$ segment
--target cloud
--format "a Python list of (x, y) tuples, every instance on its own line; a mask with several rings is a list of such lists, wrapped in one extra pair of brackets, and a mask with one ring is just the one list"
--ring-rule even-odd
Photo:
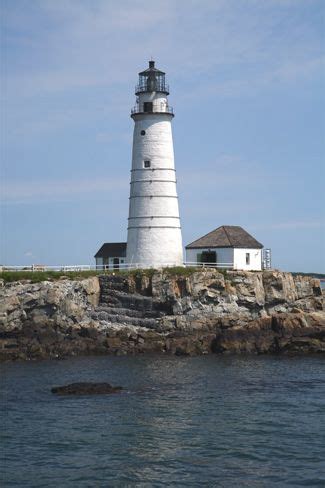
[(120, 133), (104, 132), (100, 132), (96, 134), (96, 141), (100, 143), (106, 143), (104, 144), (120, 141), (127, 142), (130, 146), (131, 148), (132, 140), (132, 135), (131, 131), (128, 133)]
[(48, 180), (29, 182), (9, 182), (4, 185), (1, 194), (1, 199), (3, 203), (10, 204), (18, 204), (35, 202), (68, 200), (74, 199), (79, 196), (85, 197), (91, 195), (96, 196), (107, 192), (111, 197), (119, 195), (123, 190), (128, 195), (128, 182), (123, 178), (111, 177), (113, 178), (72, 179), (63, 179), (58, 181)]
[[(216, 0), (210, 1), (168, 0), (148, 4), (145, 0), (125, 0), (120, 3), (105, 0), (89, 1), (43, 1), (36, 1), (33, 9), (6, 9), (5, 14), (7, 30), (12, 34), (5, 36), (8, 57), (14, 44), (16, 60), (6, 64), (7, 89), (13, 95), (38, 97), (40, 93), (70, 91), (75, 89), (126, 84), (133, 84), (134, 72), (139, 68), (144, 56), (148, 58), (152, 55), (168, 63), (169, 68), (179, 80), (186, 80), (190, 76), (199, 76), (201, 88), (209, 84), (209, 76), (217, 77), (234, 65), (249, 68), (252, 80), (263, 80), (263, 73), (277, 72), (286, 78), (290, 70), (296, 71), (299, 64), (305, 65), (312, 61), (322, 49), (316, 42), (312, 28), (299, 21), (299, 9), (307, 2), (275, 2)], [(245, 69), (236, 71), (228, 81), (230, 85), (248, 77)], [(18, 27), (24, 34), (15, 38), (11, 32)], [(30, 64), (24, 63), (23, 59), (27, 54), (34, 61)], [(293, 68), (286, 66), (290, 58)], [(286, 25), (285, 29), (281, 28), (281, 23)]]
[(325, 227), (325, 223), (321, 221), (309, 220), (311, 221), (293, 221), (270, 223), (259, 225), (253, 225), (252, 228), (257, 229), (280, 230), (285, 230), (306, 229), (314, 229), (321, 228)]
[[(240, 188), (256, 187), (261, 184), (264, 184), (266, 176), (262, 162), (257, 163), (251, 160), (246, 160), (238, 155), (232, 154), (223, 154), (218, 155), (212, 160), (201, 166), (198, 162), (194, 164), (190, 171), (182, 172), (178, 171), (179, 182), (186, 192), (193, 193), (201, 197), (201, 193), (199, 190), (203, 184), (206, 192), (213, 188), (215, 193), (215, 191), (222, 192), (223, 188), (225, 192), (229, 191), (225, 187)], [(269, 184), (272, 184), (272, 175), (267, 176)], [(274, 182), (278, 183), (278, 178), (274, 175)]]
[[(161, 41), (149, 33), (160, 25), (160, 35), (169, 20), (172, 10), (168, 8), (169, 2), (153, 5), (137, 2), (125, 1), (120, 4), (108, 1), (81, 2), (77, 1), (57, 2), (42, 0), (34, 4), (34, 19), (28, 9), (7, 11), (5, 24), (8, 30), (17, 27), (25, 33), (16, 37), (8, 36), (5, 48), (8, 52), (15, 46), (17, 63), (27, 53), (36, 62), (29, 64), (21, 63), (17, 70), (12, 62), (6, 65), (7, 90), (11, 93), (16, 92), (16, 87), (20, 87), (19, 96), (38, 96), (43, 93), (64, 91), (87, 87), (110, 86), (116, 83), (133, 81), (134, 70), (129, 68), (134, 64), (130, 60), (135, 60), (143, 50), (144, 37), (149, 51), (148, 38), (152, 49)], [(46, 31), (39, 27), (39, 23), (51, 26)], [(146, 52), (147, 58), (152, 53)]]
[[(125, 0), (121, 3), (105, 0), (35, 0), (32, 5), (17, 0), (13, 2), (3, 2), (2, 68), (0, 72), (5, 102), (4, 133), (10, 143), (16, 136), (37, 139), (40, 133), (55, 132), (61, 128), (82, 125), (84, 120), (94, 119), (104, 112), (110, 120), (114, 112), (128, 112), (133, 102), (132, 91), (137, 73), (152, 54), (163, 68), (168, 68), (179, 103), (217, 97), (251, 96), (270, 87), (293, 83), (317, 76), (323, 63), (322, 50), (315, 27), (309, 22), (304, 22), (303, 13), (309, 0), (271, 0), (267, 2), (233, 0), (168, 0), (149, 3), (144, 0)], [(84, 102), (91, 97), (92, 103)]]

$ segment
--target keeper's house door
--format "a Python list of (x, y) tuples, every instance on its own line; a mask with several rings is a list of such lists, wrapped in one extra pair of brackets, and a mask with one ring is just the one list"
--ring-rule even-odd
[(113, 268), (115, 269), (119, 269), (119, 258), (114, 258), (113, 261)]
[(204, 263), (214, 263), (214, 265), (217, 261), (217, 253), (214, 251), (203, 251), (201, 257), (201, 262)]

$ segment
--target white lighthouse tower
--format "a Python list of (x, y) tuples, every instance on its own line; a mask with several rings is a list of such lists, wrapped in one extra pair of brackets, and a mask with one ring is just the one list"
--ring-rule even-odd
[(165, 73), (155, 68), (155, 61), (149, 61), (149, 68), (139, 74), (139, 83), (136, 87), (136, 104), (130, 113), (135, 123), (134, 129), (128, 226), (127, 249), (127, 264), (142, 267), (162, 267), (168, 265), (183, 265), (182, 241), (177, 192), (171, 122), (173, 117), (173, 111), (168, 102), (169, 88), (165, 81)]

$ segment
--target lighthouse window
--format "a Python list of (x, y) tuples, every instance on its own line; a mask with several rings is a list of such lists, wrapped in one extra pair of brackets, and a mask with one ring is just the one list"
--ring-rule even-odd
[(145, 161), (144, 162), (144, 168), (150, 168), (151, 164), (151, 162), (147, 160)]
[(143, 137), (146, 133), (145, 130), (141, 130), (141, 134)]
[(153, 110), (153, 102), (144, 102), (143, 107), (144, 105), (144, 112), (152, 112)]

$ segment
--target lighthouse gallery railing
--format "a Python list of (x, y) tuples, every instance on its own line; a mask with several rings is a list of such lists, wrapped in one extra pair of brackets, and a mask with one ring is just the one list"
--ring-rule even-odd
[(131, 110), (131, 115), (135, 114), (152, 113), (165, 113), (173, 115), (174, 114), (173, 109), (172, 107), (166, 104), (162, 103), (163, 104), (153, 105), (153, 106), (151, 110), (146, 110), (138, 104), (134, 106)]
[(158, 79), (151, 81), (150, 79), (149, 84), (147, 79), (144, 79), (143, 82), (139, 83), (135, 86), (135, 93), (137, 94), (139, 93), (156, 91), (157, 92), (169, 93), (169, 85), (164, 80), (160, 80)]

